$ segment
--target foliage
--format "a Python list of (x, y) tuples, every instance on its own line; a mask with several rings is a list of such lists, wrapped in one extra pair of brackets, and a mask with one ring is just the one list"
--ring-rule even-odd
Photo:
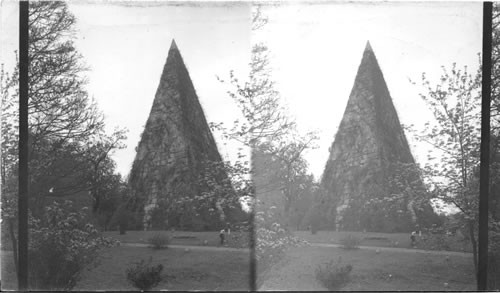
[(100, 228), (104, 231), (112, 229), (112, 224), (113, 216), (120, 206), (126, 197), (126, 186), (122, 180), (121, 176), (118, 174), (113, 174), (110, 176), (104, 176), (108, 179), (105, 184), (101, 185), (99, 189), (102, 187), (101, 191), (99, 191), (99, 195), (91, 198), (95, 201), (93, 201), (93, 208), (95, 208), (94, 215)]
[(477, 272), (477, 251), (476, 234), (478, 219), (478, 184), (471, 179), (478, 168), (479, 162), (480, 128), (481, 71), (481, 65), (475, 74), (470, 74), (466, 66), (459, 70), (454, 62), (450, 70), (442, 66), (443, 72), (438, 83), (431, 83), (423, 73), (422, 76), (422, 85), (425, 92), (420, 95), (434, 115), (435, 120), (425, 124), (425, 129), (420, 133), (413, 132), (418, 140), (429, 143), (437, 154), (430, 152), (429, 157), (429, 163), (424, 168), (424, 175), (429, 183), (434, 197), (454, 206), (460, 210), (468, 227), (470, 240), (473, 248), (474, 264)]
[(361, 242), (361, 240), (359, 237), (349, 234), (344, 238), (340, 239), (340, 243), (342, 246), (342, 248), (350, 250), (355, 249), (359, 249), (359, 246)]
[(161, 233), (156, 233), (156, 234), (149, 238), (148, 241), (152, 248), (155, 249), (161, 249), (168, 248), (168, 246), (170, 242), (170, 238), (168, 235)]
[(495, 1), (493, 5), (492, 28), (492, 57), (491, 64), (492, 68), (491, 93), (491, 105), (492, 131), (494, 134), (498, 134), (498, 128), (500, 125), (500, 5)]
[(282, 227), (276, 220), (274, 213), (272, 210), (260, 210), (256, 213), (254, 221), (255, 233), (255, 257), (258, 262), (260, 270), (265, 270), (280, 259), (283, 255), (286, 249), (291, 246), (296, 246), (307, 245), (307, 242), (296, 237)]
[(488, 290), (500, 290), (500, 281), (498, 277), (500, 274), (500, 192), (500, 4), (496, 2), (493, 3), (492, 36), (492, 60), (491, 64), (492, 68), (491, 93), (491, 126), (490, 139), (492, 143), (490, 146), (490, 193), (489, 204), (490, 212), (489, 235), (489, 246), (488, 271), (490, 275), (488, 277)]
[(161, 273), (163, 269), (163, 265), (161, 264), (154, 266), (151, 265), (152, 261), (152, 257), (147, 261), (142, 260), (134, 264), (133, 266), (128, 268), (126, 271), (127, 280), (135, 287), (141, 290), (145, 291), (150, 290), (159, 284), (162, 280)]
[(168, 207), (165, 205), (163, 200), (160, 200), (156, 207), (150, 210), (149, 213), (151, 221), (151, 229), (167, 229), (168, 227), (168, 213), (166, 213)]
[[(86, 80), (82, 75), (85, 69), (81, 61), (81, 57), (74, 47), (74, 36), (72, 28), (76, 19), (68, 10), (66, 2), (33, 2), (29, 8), (29, 41), (28, 56), (29, 60), (28, 115), (28, 128), (29, 140), (28, 159), (30, 174), (30, 210), (32, 214), (31, 223), (30, 250), (32, 263), (37, 264), (30, 266), (31, 285), (37, 288), (53, 287), (64, 288), (73, 286), (75, 276), (99, 244), (92, 240), (96, 237), (92, 226), (76, 227), (71, 231), (62, 230), (58, 232), (56, 228), (57, 224), (48, 220), (45, 207), (47, 196), (67, 196), (88, 191), (93, 182), (89, 181), (89, 177), (105, 169), (110, 173), (111, 164), (104, 165), (97, 163), (109, 158), (107, 153), (95, 151), (89, 144), (102, 142), (102, 137), (113, 137), (104, 134), (102, 116), (97, 109), (96, 105), (88, 96), (84, 88)], [(17, 211), (18, 117), (18, 82), (19, 64), (9, 74), (3, 67), (0, 76), (2, 105), (1, 126), (2, 156), (0, 165), (2, 181), (2, 219), (8, 226), (15, 256), (17, 252), (16, 237)], [(82, 223), (85, 219), (64, 214), (55, 207), (48, 207), (51, 215), (59, 213), (61, 217), (61, 222), (71, 226), (74, 222)], [(93, 162), (95, 168), (91, 168), (88, 162)], [(67, 249), (58, 245), (62, 243), (67, 245)], [(82, 241), (90, 241), (85, 245)], [(116, 148), (115, 144), (109, 150)]]
[(117, 244), (116, 240), (101, 237), (96, 228), (87, 221), (88, 215), (86, 208), (75, 210), (69, 200), (62, 203), (55, 202), (47, 207), (43, 218), (39, 219), (30, 216), (29, 221), (29, 280), (30, 288), (40, 290), (49, 290), (60, 289), (69, 290), (76, 284), (79, 274), (85, 266), (91, 263), (96, 259), (99, 249), (112, 246)]
[(422, 228), (426, 227), (430, 227), (434, 224), (438, 224), (440, 220), (437, 214), (433, 210), (431, 204), (432, 195), (429, 191), (429, 187), (423, 181), (424, 177), (423, 172), (419, 165), (413, 162), (406, 163), (402, 162), (396, 162), (388, 165), (388, 174), (387, 174), (389, 194), (377, 197), (371, 197), (361, 202), (353, 201), (351, 205), (359, 204), (353, 209), (361, 209), (361, 227), (369, 231), (379, 231), (384, 230), (390, 232), (409, 232), (414, 230), (418, 227)]
[(318, 266), (315, 271), (316, 279), (322, 283), (328, 290), (337, 290), (349, 282), (350, 278), (350, 274), (353, 268), (350, 264), (343, 265), (340, 257), (335, 263), (332, 259), (330, 262)]
[[(309, 132), (303, 135), (297, 130), (295, 121), (289, 117), (281, 95), (277, 89), (273, 80), (268, 48), (264, 43), (257, 41), (252, 48), (249, 76), (242, 81), (234, 75), (233, 70), (229, 74), (229, 80), (225, 81), (219, 78), (222, 83), (228, 86), (227, 92), (239, 108), (241, 112), (240, 119), (235, 120), (233, 126), (227, 126), (222, 123), (211, 123), (212, 130), (221, 132), (226, 139), (236, 141), (252, 149), (268, 154), (276, 162), (273, 177), (279, 184), (285, 203), (284, 207), (287, 221), (298, 226), (301, 219), (292, 219), (291, 213), (296, 206), (298, 199), (305, 198), (311, 193), (309, 189), (312, 184), (312, 177), (307, 174), (307, 163), (303, 156), (304, 152), (315, 147), (315, 142), (318, 138), (315, 132)], [(267, 18), (263, 16), (259, 6), (253, 11), (252, 30), (257, 33), (267, 22)], [(238, 159), (245, 159), (241, 154)]]
[(88, 188), (93, 199), (93, 203), (92, 212), (100, 214), (106, 214), (109, 221), (111, 213), (116, 209), (119, 198), (123, 198), (126, 192), (126, 184), (119, 174), (115, 174), (115, 169), (116, 165), (110, 156), (116, 149), (121, 149), (125, 147), (122, 141), (126, 139), (126, 131), (123, 129), (115, 129), (111, 136), (101, 132), (97, 133), (92, 137), (88, 141), (83, 154), (87, 168), (86, 177)]
[[(105, 135), (103, 117), (96, 105), (89, 97), (85, 89), (86, 80), (83, 74), (86, 70), (81, 56), (74, 47), (74, 31), (75, 17), (70, 13), (66, 2), (33, 2), (29, 8), (29, 41), (28, 56), (30, 64), (29, 71), (29, 94), (28, 107), (29, 121), (28, 125), (29, 143), (30, 192), (33, 196), (32, 212), (37, 215), (43, 211), (43, 197), (48, 195), (55, 196), (64, 196), (92, 190), (92, 196), (97, 196), (97, 191), (114, 171), (114, 165), (108, 156), (114, 149), (122, 147), (121, 142), (124, 138), (124, 130), (117, 130), (111, 135)], [(17, 76), (19, 69), (18, 64), (10, 74), (2, 69), (2, 174), (7, 178), (17, 176), (15, 172), (17, 163), (17, 120), (18, 80)]]
[(18, 72), (17, 68), (11, 75), (6, 72), (2, 63), (0, 74), (0, 86), (1, 108), (0, 123), (1, 121), (1, 160), (2, 160), (0, 165), (1, 169), (2, 191), (13, 190), (16, 188), (15, 184), (10, 184), (9, 188), (6, 188), (7, 181), (15, 175), (17, 171), (18, 149), (18, 130), (19, 126), (18, 119), (18, 112), (17, 108), (18, 102), (11, 97), (17, 94), (18, 87), (17, 89)]
[(303, 217), (302, 222), (304, 227), (310, 228), (312, 234), (316, 234), (319, 229), (323, 229), (326, 228), (321, 225), (322, 219), (321, 207), (320, 206), (321, 200), (319, 199), (319, 195), (322, 189), (318, 185), (313, 192), (314, 196), (309, 208)]
[(489, 290), (498, 290), (500, 287), (500, 280), (498, 277), (500, 274), (500, 226), (499, 222), (494, 222), (490, 227), (489, 236), (488, 234), (489, 239), (488, 256), (488, 276), (487, 278), (488, 282), (487, 286)]
[[(86, 165), (81, 155), (85, 153), (86, 143), (92, 141), (94, 136), (103, 130), (104, 125), (102, 115), (98, 110), (95, 102), (90, 100), (84, 88), (86, 81), (82, 74), (86, 69), (82, 62), (82, 57), (76, 50), (74, 46), (74, 26), (76, 19), (69, 11), (66, 2), (37, 2), (30, 4), (29, 15), (29, 59), (30, 63), (29, 72), (29, 101), (28, 106), (29, 116), (30, 152), (29, 158), (30, 172), (33, 176), (33, 182), (30, 187), (31, 192), (39, 196), (47, 194), (50, 189), (56, 185), (54, 191), (67, 195), (86, 189), (86, 179), (84, 174)], [(73, 180), (62, 181), (62, 177), (70, 178)]]
[[(221, 161), (217, 162), (211, 161), (207, 161), (203, 162), (203, 171), (197, 181), (198, 185), (204, 187), (202, 192), (193, 199), (198, 209), (198, 214), (204, 210), (208, 210), (209, 214), (216, 215), (223, 224), (229, 216), (228, 213), (231, 210), (236, 211), (241, 210), (240, 198), (254, 198), (253, 184), (249, 176), (250, 173), (249, 162), (244, 160), (238, 160), (232, 163), (228, 161)], [(231, 219), (240, 221), (245, 219), (242, 218), (238, 219)], [(239, 159), (243, 159), (242, 154)]]
[(298, 209), (297, 204), (300, 200), (312, 198), (315, 186), (314, 176), (307, 174), (308, 163), (302, 155), (306, 150), (316, 148), (315, 141), (319, 138), (313, 131), (303, 136), (296, 133), (294, 129), (289, 129), (289, 135), (294, 138), (275, 142), (274, 144), (263, 144), (259, 146), (259, 150), (269, 154), (272, 159), (276, 161), (272, 170), (275, 174), (274, 180), (280, 184), (280, 188), (284, 199), (284, 211), (288, 223), (292, 223), (293, 209), (294, 207)]
[(435, 234), (426, 234), (421, 237), (417, 237), (417, 246), (419, 249), (432, 250), (463, 251), (471, 252), (470, 242), (467, 238), (462, 238), (456, 235), (447, 235), (443, 233), (437, 233)]
[[(289, 129), (295, 126), (295, 122), (291, 121), (284, 113), (285, 108), (283, 107), (280, 94), (275, 88), (275, 83), (271, 78), (271, 71), (269, 67), (268, 47), (262, 43), (257, 43), (252, 46), (250, 68), (250, 72), (247, 81), (242, 82), (235, 76), (232, 70), (229, 75), (229, 83), (231, 87), (227, 92), (230, 97), (234, 100), (240, 109), (242, 114), (242, 121), (236, 120), (231, 128), (227, 128), (221, 123), (211, 123), (210, 126), (215, 130), (223, 131), (222, 132), (226, 138), (236, 140), (248, 146), (255, 146), (278, 139), (285, 135)], [(253, 14), (253, 25), (260, 21), (262, 25), (253, 27), (254, 31), (261, 28), (267, 20), (260, 13), (260, 8)], [(224, 80), (218, 79), (224, 83)]]
[(454, 63), (450, 72), (443, 67), (443, 73), (438, 84), (433, 86), (423, 73), (422, 83), (426, 90), (426, 94), (421, 94), (422, 99), (428, 104), (434, 115), (436, 123), (426, 122), (426, 127), (422, 133), (416, 134), (416, 138), (433, 146), (439, 151), (439, 156), (434, 157), (430, 153), (429, 160), (434, 164), (425, 166), (424, 173), (434, 189), (434, 195), (448, 203), (454, 204), (458, 208), (469, 218), (477, 219), (477, 204), (474, 200), (477, 191), (474, 186), (469, 186), (468, 181), (478, 165), (478, 155), (480, 136), (480, 98), (481, 74), (479, 70), (475, 75), (469, 74), (466, 67), (462, 70), (456, 68)]
[(112, 228), (118, 226), (120, 233), (121, 234), (125, 234), (127, 229), (129, 229), (130, 226), (134, 224), (134, 214), (130, 211), (127, 208), (126, 203), (121, 203), (123, 204), (119, 205), (112, 217), (109, 226)]

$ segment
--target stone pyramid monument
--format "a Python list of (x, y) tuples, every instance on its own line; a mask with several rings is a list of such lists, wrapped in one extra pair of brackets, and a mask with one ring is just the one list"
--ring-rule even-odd
[[(150, 113), (139, 143), (129, 179), (129, 185), (133, 199), (131, 207), (143, 221), (144, 228), (178, 228), (188, 230), (210, 230), (217, 229), (228, 219), (220, 218), (216, 211), (218, 207), (212, 204), (198, 208), (195, 201), (181, 201), (182, 198), (192, 199), (207, 191), (207, 187), (199, 183), (199, 179), (203, 174), (206, 162), (221, 163), (221, 158), (188, 72), (175, 41), (173, 39)], [(226, 174), (218, 174), (215, 180), (221, 182), (227, 178)], [(160, 225), (155, 217), (162, 218)]]
[[(331, 228), (339, 230), (367, 230), (384, 232), (411, 231), (420, 221), (421, 211), (414, 208), (412, 202), (404, 202), (390, 207), (370, 206), (366, 205), (370, 200), (383, 198), (402, 191), (394, 188), (391, 179), (400, 164), (410, 164), (414, 162), (407, 140), (403, 131), (395, 108), (392, 102), (390, 94), (373, 50), (368, 42), (365, 49), (343, 117), (330, 150), (330, 155), (323, 174), (321, 184), (325, 193), (322, 200), (324, 211)], [(413, 183), (412, 189), (416, 184), (419, 191), (423, 193), (425, 189), (420, 178), (411, 178)], [(427, 213), (432, 213), (432, 209), (429, 204), (425, 209)]]

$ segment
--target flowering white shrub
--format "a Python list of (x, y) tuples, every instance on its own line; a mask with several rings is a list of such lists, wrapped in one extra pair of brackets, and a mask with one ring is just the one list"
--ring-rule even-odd
[(63, 203), (54, 203), (46, 207), (43, 218), (37, 219), (30, 215), (29, 220), (29, 280), (31, 289), (61, 289), (68, 290), (74, 287), (80, 273), (85, 266), (93, 262), (97, 256), (98, 250), (105, 247), (111, 247), (120, 243), (113, 239), (102, 237), (96, 228), (88, 222), (86, 208), (77, 211), (73, 209), (70, 200)]
[(296, 246), (308, 245), (307, 241), (298, 238), (285, 229), (277, 222), (271, 209), (266, 212), (261, 211), (256, 213), (254, 221), (255, 221), (256, 230), (255, 235), (255, 241), (256, 259), (260, 268), (264, 270), (277, 261), (282, 257), (284, 252), (287, 247)]

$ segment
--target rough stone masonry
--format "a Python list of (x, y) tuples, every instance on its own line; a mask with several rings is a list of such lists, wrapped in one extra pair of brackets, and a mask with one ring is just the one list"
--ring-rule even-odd
[[(191, 230), (199, 230), (216, 229), (225, 219), (219, 219), (222, 208), (215, 203), (213, 207), (205, 207), (200, 210), (191, 199), (205, 191), (206, 187), (199, 185), (198, 181), (204, 169), (204, 162), (221, 162), (221, 158), (188, 72), (175, 41), (172, 42), (147, 123), (138, 146), (136, 155), (129, 178), (129, 184), (134, 201), (132, 209), (142, 218), (145, 229), (150, 228), (152, 224), (152, 212), (159, 207), (166, 218), (165, 226)], [(214, 213), (207, 213), (208, 209), (219, 211)]]
[[(343, 117), (330, 150), (330, 155), (325, 168), (321, 184), (325, 191), (323, 201), (328, 202), (324, 206), (329, 208), (323, 212), (329, 216), (331, 227), (340, 230), (367, 230), (385, 232), (405, 231), (413, 228), (420, 221), (419, 216), (423, 214), (414, 207), (412, 202), (405, 202), (389, 211), (370, 211), (365, 204), (371, 199), (385, 197), (400, 191), (394, 190), (389, 180), (397, 164), (404, 163), (409, 164), (414, 162), (408, 144), (382, 73), (369, 41), (365, 49)], [(432, 212), (432, 208), (428, 204), (425, 209), (427, 214)], [(419, 185), (424, 186), (418, 177)]]

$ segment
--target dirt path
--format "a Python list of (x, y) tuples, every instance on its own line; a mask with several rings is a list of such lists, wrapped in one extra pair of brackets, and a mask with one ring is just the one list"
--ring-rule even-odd
[[(445, 250), (430, 250), (412, 249), (408, 248), (388, 247), (363, 246), (359, 246), (360, 249), (366, 249), (383, 251), (398, 252), (415, 253), (419, 253), (435, 255), (448, 255), (470, 257), (472, 256), (472, 253), (466, 252), (444, 251)], [(339, 244), (314, 243), (310, 243), (310, 246), (314, 247), (335, 248), (339, 248), (343, 246)]]
[[(168, 245), (168, 248), (185, 249), (199, 250), (208, 251), (223, 251), (244, 252), (250, 252), (250, 249), (246, 248), (241, 248), (223, 247), (205, 246), (183, 245)], [(121, 243), (120, 246), (133, 247), (150, 247), (150, 245), (149, 244), (139, 243)]]

